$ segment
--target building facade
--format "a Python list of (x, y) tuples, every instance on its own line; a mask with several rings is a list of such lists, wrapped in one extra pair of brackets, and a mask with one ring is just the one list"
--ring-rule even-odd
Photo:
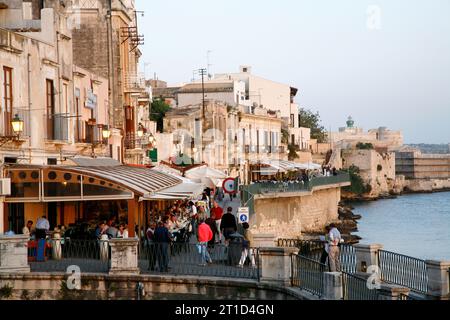
[[(112, 149), (113, 157), (124, 163), (139, 164), (146, 164), (150, 162), (147, 151), (148, 139), (146, 132), (151, 132), (152, 127), (148, 120), (149, 112), (150, 96), (146, 88), (144, 75), (139, 72), (138, 65), (141, 54), (139, 47), (143, 42), (143, 36), (139, 34), (137, 23), (138, 15), (135, 8), (135, 0), (93, 0), (91, 1), (72, 1), (70, 7), (74, 22), (73, 34), (74, 60), (75, 64), (102, 76), (108, 79), (110, 91), (109, 96), (110, 103), (109, 107), (110, 123), (112, 130), (113, 140), (121, 141), (121, 147)], [(140, 130), (144, 132), (143, 136), (137, 135)]]

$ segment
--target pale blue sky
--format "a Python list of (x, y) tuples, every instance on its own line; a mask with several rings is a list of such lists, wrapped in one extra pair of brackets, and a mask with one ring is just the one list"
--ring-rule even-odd
[[(307, 0), (136, 0), (137, 9), (145, 11), (145, 17), (141, 19), (140, 32), (145, 35), (142, 62), (151, 63), (146, 66), (146, 74), (150, 77), (155, 71), (159, 78), (172, 84), (189, 81), (192, 77), (192, 70), (207, 66), (207, 50), (212, 50), (210, 56), (212, 73), (235, 72), (241, 64), (252, 65), (254, 74), (273, 80), (289, 84), (300, 89), (296, 100), (301, 106), (320, 112), (324, 125), (334, 131), (345, 124), (348, 115), (352, 115), (357, 125), (367, 129), (382, 126), (404, 130), (405, 143), (450, 143), (450, 1), (446, 0)], [(377, 5), (381, 10), (381, 30), (371, 30), (367, 27), (369, 5)]]

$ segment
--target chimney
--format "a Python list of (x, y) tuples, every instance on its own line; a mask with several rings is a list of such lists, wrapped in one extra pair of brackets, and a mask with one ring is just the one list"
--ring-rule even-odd
[(251, 74), (251, 66), (246, 65), (242, 65), (241, 67), (240, 65), (240, 72), (242, 73), (246, 73)]

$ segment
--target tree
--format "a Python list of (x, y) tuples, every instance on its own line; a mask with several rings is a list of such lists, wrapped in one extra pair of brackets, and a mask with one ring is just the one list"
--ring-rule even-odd
[(170, 107), (164, 100), (160, 99), (154, 99), (151, 105), (150, 119), (151, 121), (155, 121), (157, 124), (157, 129), (159, 132), (163, 132), (163, 120), (165, 115), (170, 109)]
[(311, 138), (316, 139), (320, 143), (324, 143), (326, 139), (326, 135), (325, 128), (321, 125), (321, 121), (320, 116), (318, 112), (314, 113), (313, 111), (307, 109), (301, 108), (299, 111), (299, 122), (301, 127), (311, 128)]

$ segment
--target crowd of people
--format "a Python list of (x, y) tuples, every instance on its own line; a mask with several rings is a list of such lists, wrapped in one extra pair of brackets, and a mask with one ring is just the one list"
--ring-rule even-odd
[[(146, 223), (146, 229), (139, 230), (137, 226), (135, 230), (136, 237), (149, 249), (150, 269), (155, 271), (157, 263), (159, 271), (168, 271), (170, 254), (177, 245), (186, 244), (197, 246), (203, 267), (214, 262), (210, 253), (217, 244), (228, 247), (231, 241), (238, 242), (242, 250), (242, 255), (237, 266), (242, 267), (248, 258), (252, 266), (256, 266), (255, 259), (250, 249), (251, 242), (248, 224), (242, 224), (241, 233), (238, 233), (238, 223), (232, 207), (227, 207), (225, 211), (219, 203), (224, 199), (223, 191), (217, 190), (214, 195), (210, 189), (206, 189), (198, 200), (179, 200), (170, 203), (166, 210), (152, 212), (150, 220)], [(90, 239), (107, 240), (118, 238), (129, 238), (128, 227), (125, 222), (117, 222), (117, 217), (113, 215), (106, 220), (102, 220), (95, 226), (95, 230), (89, 231)], [(64, 226), (59, 226), (50, 231), (50, 224), (45, 215), (37, 220), (35, 228), (33, 221), (28, 221), (22, 230), (23, 234), (28, 235), (31, 240), (47, 239), (54, 232), (60, 233), (63, 240), (69, 233)]]
[(242, 255), (238, 265), (242, 268), (248, 256), (252, 266), (256, 266), (255, 261), (250, 249), (250, 238), (248, 230), (248, 224), (243, 225), (243, 234), (238, 233), (238, 223), (232, 207), (228, 207), (225, 212), (218, 202), (221, 197), (217, 195), (212, 196), (205, 192), (200, 200), (177, 201), (168, 208), (166, 215), (160, 217), (155, 221), (150, 222), (146, 234), (145, 242), (149, 250), (150, 270), (155, 270), (157, 262), (159, 270), (165, 272), (169, 270), (169, 251), (176, 252), (178, 244), (189, 244), (197, 246), (201, 260), (200, 266), (205, 266), (214, 263), (210, 253), (218, 243), (228, 247), (231, 241), (238, 239), (239, 243), (242, 248)]

